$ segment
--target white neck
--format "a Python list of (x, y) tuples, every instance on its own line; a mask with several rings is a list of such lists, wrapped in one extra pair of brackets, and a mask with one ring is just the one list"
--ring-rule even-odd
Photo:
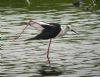
[(68, 28), (66, 26), (62, 26), (64, 27), (61, 27), (61, 32), (57, 35), (59, 36), (63, 36), (68, 32)]

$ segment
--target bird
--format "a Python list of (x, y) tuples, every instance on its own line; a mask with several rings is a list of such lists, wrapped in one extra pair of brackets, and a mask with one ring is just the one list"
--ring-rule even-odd
[(65, 35), (68, 31), (71, 31), (77, 34), (77, 32), (76, 31), (72, 29), (71, 25), (63, 26), (62, 28), (61, 24), (57, 23), (46, 23), (35, 20), (31, 20), (26, 24), (32, 26), (36, 29), (40, 31), (40, 33), (34, 37), (30, 38), (24, 41), (31, 40), (45, 40), (49, 39), (54, 38), (57, 36), (61, 36)]
[(75, 33), (76, 34), (78, 33), (76, 31), (72, 29), (71, 25), (67, 25), (62, 27), (61, 24), (57, 23), (47, 23), (39, 21), (32, 19), (30, 20), (26, 23), (27, 25), (19, 35), (16, 39), (18, 39), (22, 33), (23, 31), (24, 33), (24, 31), (28, 25), (33, 27), (39, 31), (40, 31), (40, 33), (33, 37), (25, 40), (23, 41), (37, 40), (46, 40), (50, 39), (48, 46), (47, 53), (47, 60), (50, 66), (50, 63), (51, 65), (49, 55), (51, 43), (53, 38), (58, 37), (64, 36), (68, 31), (71, 31)]

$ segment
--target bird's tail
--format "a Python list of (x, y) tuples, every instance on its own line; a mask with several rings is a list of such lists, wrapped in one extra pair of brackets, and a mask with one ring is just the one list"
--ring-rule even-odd
[(47, 40), (51, 38), (45, 38), (33, 37), (34, 38), (30, 38), (23, 41), (25, 41), (36, 40)]
[(24, 40), (25, 41), (36, 40), (44, 40), (42, 38), (34, 37)]
[(38, 40), (36, 39), (33, 37), (34, 38), (30, 38), (23, 41), (35, 40)]

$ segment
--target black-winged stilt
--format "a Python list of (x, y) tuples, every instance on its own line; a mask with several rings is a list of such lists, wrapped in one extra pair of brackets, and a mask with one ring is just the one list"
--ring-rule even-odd
[(24, 41), (33, 40), (45, 40), (50, 39), (49, 45), (48, 46), (47, 55), (48, 63), (50, 64), (49, 56), (49, 52), (52, 39), (53, 38), (55, 38), (57, 36), (61, 36), (65, 35), (68, 31), (74, 31), (72, 32), (76, 33), (71, 27), (71, 25), (63, 26), (63, 28), (60, 24), (56, 23), (47, 23), (41, 22), (34, 20), (29, 20), (31, 21), (27, 22), (27, 25), (19, 35), (16, 39), (18, 39), (22, 33), (23, 31), (24, 33), (24, 31), (28, 25), (29, 25), (35, 28), (40, 31), (41, 31), (40, 34), (39, 34), (32, 38), (30, 38)]

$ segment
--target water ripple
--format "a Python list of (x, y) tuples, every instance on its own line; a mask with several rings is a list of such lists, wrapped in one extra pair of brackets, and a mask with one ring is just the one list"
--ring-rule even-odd
[(98, 77), (100, 76), (99, 71), (100, 73), (100, 56), (99, 48), (100, 44), (100, 16), (97, 14), (96, 14), (89, 12), (84, 12), (77, 9), (70, 7), (72, 8), (67, 8), (59, 11), (54, 9), (52, 10), (53, 9), (46, 11), (28, 11), (28, 12), (24, 9), (22, 13), (21, 14), (21, 10), (13, 9), (14, 10), (4, 9), (3, 10), (0, 16), (1, 17), (0, 21), (2, 30), (0, 33), (2, 35), (2, 39), (0, 40), (1, 44), (0, 53), (0, 77), (42, 77), (38, 72), (38, 71), (42, 65), (44, 65), (47, 63), (46, 56), (47, 47), (49, 40), (41, 41), (42, 40), (36, 41), (32, 41), (28, 42), (24, 41), (23, 40), (33, 36), (37, 33), (37, 31), (30, 27), (26, 30), (18, 40), (14, 41), (11, 40), (16, 36), (17, 32), (20, 32), (24, 25), (21, 24), (22, 22), (27, 21), (28, 18), (35, 18), (38, 20), (48, 22), (54, 22), (52, 21), (58, 22), (64, 25), (71, 23), (74, 29), (78, 31), (79, 35), (75, 35), (71, 33), (69, 33), (63, 37), (61, 38), (57, 38), (53, 40), (51, 49), (50, 53), (51, 61), (53, 65), (56, 65), (56, 67), (60, 67), (63, 71), (64, 69), (64, 74), (56, 77)]

